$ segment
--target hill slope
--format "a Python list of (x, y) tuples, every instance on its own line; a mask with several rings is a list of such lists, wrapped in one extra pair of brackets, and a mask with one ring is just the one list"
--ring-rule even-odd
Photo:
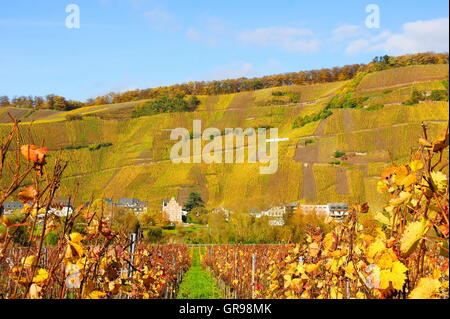
[[(193, 190), (200, 191), (209, 208), (221, 205), (231, 209), (263, 208), (284, 202), (324, 203), (336, 201), (355, 202), (368, 201), (373, 208), (379, 207), (385, 201), (376, 192), (377, 177), (389, 163), (405, 161), (421, 133), (420, 123), (426, 121), (431, 137), (441, 134), (448, 122), (448, 102), (425, 101), (411, 106), (402, 105), (410, 96), (413, 89), (424, 90), (444, 89), (441, 79), (448, 77), (448, 65), (413, 66), (367, 74), (354, 89), (354, 95), (368, 98), (361, 109), (335, 109), (330, 117), (293, 129), (294, 120), (300, 116), (315, 114), (323, 109), (330, 99), (348, 86), (350, 82), (338, 82), (305, 86), (292, 86), (216, 96), (200, 96), (201, 104), (195, 112), (162, 114), (131, 119), (133, 108), (146, 101), (91, 107), (41, 117), (32, 125), (35, 142), (45, 138), (45, 144), (52, 150), (64, 149), (63, 156), (70, 160), (60, 195), (71, 194), (79, 183), (79, 200), (88, 200), (93, 197), (135, 197), (148, 201), (155, 210), (162, 199), (173, 196), (184, 198)], [(259, 175), (260, 164), (173, 164), (169, 159), (170, 148), (175, 143), (169, 139), (170, 129), (184, 127), (191, 130), (193, 119), (202, 119), (202, 127), (238, 128), (269, 126), (279, 128), (279, 137), (289, 137), (290, 141), (279, 143), (279, 169), (274, 175)], [(275, 91), (300, 92), (299, 103), (284, 103), (271, 93)], [(84, 115), (83, 120), (65, 121), (67, 113)], [(329, 164), (338, 160), (332, 156), (337, 151), (345, 153), (340, 165)], [(385, 104), (381, 109), (371, 110), (370, 106)], [(0, 132), (7, 131), (7, 124), (2, 124)]]

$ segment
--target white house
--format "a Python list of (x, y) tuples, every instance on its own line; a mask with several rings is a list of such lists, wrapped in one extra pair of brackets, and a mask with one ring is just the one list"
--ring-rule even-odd
[(165, 213), (169, 221), (173, 223), (182, 223), (183, 210), (181, 205), (176, 201), (174, 197), (173, 197), (169, 200), (164, 200), (162, 204), (162, 212)]

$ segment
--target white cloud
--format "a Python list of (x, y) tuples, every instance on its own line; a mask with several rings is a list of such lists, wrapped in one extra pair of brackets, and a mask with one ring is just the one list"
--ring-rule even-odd
[(361, 53), (380, 51), (393, 55), (399, 55), (430, 51), (439, 52), (448, 52), (449, 48), (449, 18), (436, 19), (423, 21), (422, 20), (403, 24), (403, 33), (393, 34), (390, 31), (386, 30), (375, 36), (371, 36), (366, 38), (362, 38), (352, 41), (345, 50), (345, 54), (354, 55)]
[(176, 22), (175, 16), (171, 13), (163, 9), (159, 8), (156, 8), (151, 10), (144, 12), (145, 17), (149, 23), (152, 29), (158, 30), (173, 31), (179, 28)]
[(339, 41), (350, 38), (353, 38), (360, 35), (361, 33), (361, 27), (357, 25), (353, 25), (345, 24), (338, 27), (332, 31), (332, 40)]
[(186, 33), (186, 35), (188, 39), (194, 42), (203, 43), (213, 47), (218, 45), (219, 41), (217, 37), (203, 34), (195, 28), (189, 28)]
[(256, 72), (255, 68), (254, 68), (253, 64), (245, 62), (243, 63), (235, 63), (237, 62), (216, 68), (214, 71), (206, 75), (206, 80), (221, 80), (238, 78), (243, 77), (250, 77), (255, 76)]
[(188, 39), (194, 42), (202, 43), (212, 47), (218, 46), (219, 44), (223, 44), (223, 42), (230, 38), (230, 32), (222, 20), (216, 17), (209, 16), (205, 16), (200, 19), (200, 27), (191, 27), (186, 31), (186, 35)]
[(407, 23), (403, 25), (404, 32), (400, 34), (394, 34), (388, 38), (384, 45), (383, 45), (387, 53), (400, 55), (401, 54), (413, 53), (429, 51), (442, 52), (449, 50), (449, 19), (446, 18), (432, 20), (412, 22), (413, 23)]
[(353, 41), (348, 45), (344, 52), (345, 54), (350, 55), (356, 55), (360, 53), (368, 53), (380, 50), (383, 50), (383, 41), (387, 40), (392, 35), (387, 29), (377, 35), (373, 36), (369, 36), (365, 38), (361, 38)]
[(320, 45), (320, 41), (313, 37), (313, 32), (308, 29), (303, 29), (288, 27), (266, 27), (245, 31), (241, 33), (239, 38), (244, 44), (257, 46), (260, 47), (275, 47), (289, 52), (304, 53), (310, 53), (317, 52)]

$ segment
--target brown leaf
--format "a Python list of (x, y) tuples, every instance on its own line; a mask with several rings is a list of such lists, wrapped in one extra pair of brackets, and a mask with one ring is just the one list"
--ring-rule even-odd
[(48, 153), (48, 148), (39, 148), (34, 145), (22, 145), (20, 149), (21, 153), (27, 160), (32, 161), (35, 163), (41, 164), (45, 164), (45, 158), (47, 151)]
[(30, 202), (34, 202), (38, 194), (38, 193), (33, 186), (28, 186), (20, 192), (19, 191), (18, 198), (19, 200), (24, 203)]
[(449, 139), (448, 130), (444, 135), (438, 138), (438, 139), (434, 141), (432, 146), (433, 148), (433, 152), (440, 152), (444, 150), (445, 148), (449, 146)]

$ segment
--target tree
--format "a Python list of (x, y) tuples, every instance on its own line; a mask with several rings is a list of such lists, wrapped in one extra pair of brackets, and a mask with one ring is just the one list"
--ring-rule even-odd
[(116, 214), (114, 218), (114, 224), (116, 229), (123, 231), (127, 233), (137, 233), (137, 231), (139, 227), (140, 226), (139, 221), (136, 215), (133, 211), (129, 210), (119, 209)]
[(209, 211), (206, 208), (202, 207), (199, 206), (194, 208), (188, 213), (187, 217), (187, 221), (191, 223), (195, 223), (206, 224), (208, 220), (208, 215)]
[(184, 207), (184, 209), (188, 212), (189, 212), (195, 208), (198, 207), (204, 207), (204, 203), (199, 193), (195, 192), (192, 192), (189, 196), (189, 197)]
[(7, 96), (0, 96), (0, 107), (5, 107), (10, 106), (10, 104), (9, 97)]

